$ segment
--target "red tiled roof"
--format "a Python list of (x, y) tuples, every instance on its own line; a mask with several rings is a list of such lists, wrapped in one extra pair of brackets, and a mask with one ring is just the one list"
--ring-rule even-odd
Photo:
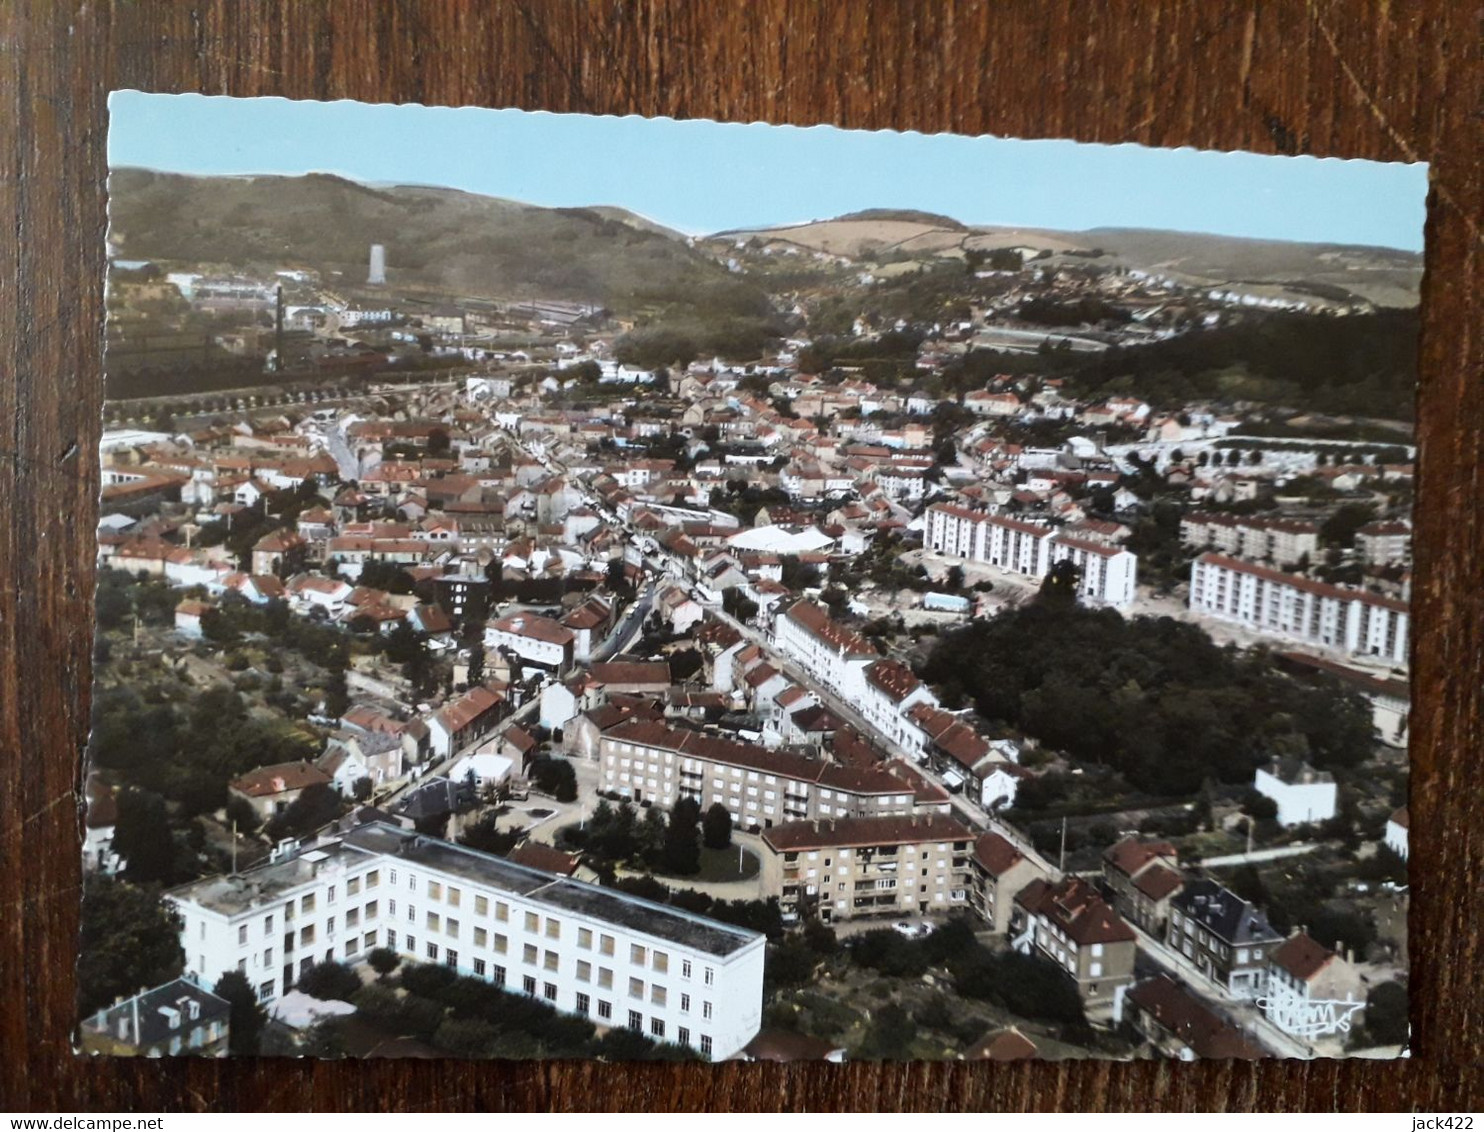
[(992, 1032), (970, 1047), (964, 1054), (966, 1060), (1012, 1061), (1037, 1057), (1038, 1051), (1036, 1045), (1028, 1038), (1012, 1027), (1007, 1029)]
[(1271, 952), (1270, 961), (1301, 981), (1308, 982), (1335, 958), (1336, 953), (1320, 944), (1305, 933), (1299, 932), (1282, 943)]
[(256, 797), (262, 797), (302, 789), (315, 784), (329, 784), (330, 777), (312, 764), (302, 762), (291, 762), (260, 767), (229, 782), (230, 788), (239, 793)]
[(1158, 1025), (1172, 1034), (1200, 1058), (1223, 1058), (1256, 1059), (1264, 1056), (1263, 1051), (1232, 1024), (1226, 1021), (1167, 976), (1161, 975), (1137, 985), (1128, 993), (1128, 1000), (1137, 1009), (1151, 1017)]
[(1133, 877), (1152, 862), (1161, 859), (1178, 860), (1178, 852), (1169, 841), (1142, 841), (1136, 837), (1128, 837), (1116, 843), (1104, 851), (1103, 857), (1105, 862), (1126, 876)]
[(833, 621), (824, 609), (806, 600), (801, 600), (790, 607), (785, 616), (796, 623), (831, 648), (850, 656), (878, 656), (875, 648), (864, 638), (852, 630)]
[(561, 875), (570, 876), (576, 872), (579, 862), (577, 857), (541, 843), (527, 840), (510, 851), (506, 859), (521, 865)]
[(1073, 877), (1054, 885), (1042, 880), (1033, 881), (1017, 895), (1016, 902), (1031, 912), (1058, 925), (1070, 939), (1079, 945), (1133, 941), (1136, 937), (1133, 930), (1110, 905), (1103, 901), (1091, 884), (1081, 878)]
[(898, 703), (920, 688), (921, 684), (908, 666), (900, 661), (889, 658), (884, 658), (869, 666), (865, 671), (867, 681), (882, 691), (894, 702)]
[(972, 836), (971, 831), (956, 820), (944, 815), (928, 814), (796, 821), (771, 827), (762, 833), (763, 840), (776, 852), (833, 847), (862, 847), (950, 841), (968, 841)]
[(1017, 864), (1026, 859), (1023, 853), (1004, 837), (997, 833), (987, 832), (978, 837), (975, 844), (975, 856), (982, 869), (997, 877), (1001, 876)]

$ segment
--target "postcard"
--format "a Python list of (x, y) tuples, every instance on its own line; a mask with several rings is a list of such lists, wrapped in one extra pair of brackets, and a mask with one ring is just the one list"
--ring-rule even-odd
[(106, 384), (77, 1041), (87, 1054), (750, 1060), (1393, 1057), (1408, 1051), (1408, 722), (1414, 412), (1425, 166), (753, 124), (118, 92), (110, 101)]

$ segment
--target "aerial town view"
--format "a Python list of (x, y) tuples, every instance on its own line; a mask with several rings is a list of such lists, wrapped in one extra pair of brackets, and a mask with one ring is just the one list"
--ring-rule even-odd
[[(607, 187), (532, 200), (394, 173), (172, 166), (113, 150), (92, 724), (86, 772), (77, 1046), (93, 1054), (752, 1060), (1395, 1057), (1408, 1051), (1408, 666), (1419, 243), (1223, 235), (1010, 216), (907, 207), (896, 188), (877, 206), (768, 217), (763, 197), (706, 227), (628, 205)], [(380, 144), (357, 121), (340, 140), (372, 160)]]

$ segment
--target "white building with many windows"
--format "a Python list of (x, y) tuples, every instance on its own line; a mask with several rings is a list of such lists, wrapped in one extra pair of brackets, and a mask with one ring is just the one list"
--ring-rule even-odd
[(871, 643), (852, 630), (833, 621), (824, 609), (808, 601), (799, 601), (774, 621), (773, 644), (780, 653), (796, 662), (810, 675), (841, 696), (858, 702), (864, 694), (866, 668), (880, 658)]
[(1191, 611), (1239, 624), (1260, 633), (1305, 641), (1354, 655), (1377, 657), (1398, 665), (1408, 664), (1409, 611), (1405, 602), (1379, 594), (1336, 586), (1214, 553), (1199, 556), (1192, 567), (1189, 603)]
[(354, 963), (373, 947), (388, 946), (408, 960), (441, 964), (547, 1002), (557, 1010), (590, 1018), (601, 1027), (623, 1026), (656, 1040), (682, 1044), (716, 1060), (733, 1056), (758, 1032), (761, 1021), (765, 936), (610, 889), (587, 884), (383, 823), (371, 823), (241, 874), (204, 878), (165, 894), (182, 918), (181, 939), (188, 974), (207, 986), (232, 969), (245, 974), (264, 1003), (281, 996), (308, 967), (326, 960)]

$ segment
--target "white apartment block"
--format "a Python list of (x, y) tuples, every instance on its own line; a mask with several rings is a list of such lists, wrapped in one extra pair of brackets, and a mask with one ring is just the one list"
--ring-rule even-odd
[(506, 649), (528, 664), (544, 667), (562, 673), (572, 666), (574, 656), (575, 637), (571, 630), (555, 621), (539, 615), (527, 613), (516, 613), (488, 622), (484, 632), (484, 646), (491, 650)]
[(895, 917), (944, 912), (969, 907), (975, 836), (955, 819), (940, 815), (884, 817), (789, 823), (766, 831), (762, 836), (762, 891), (765, 896), (778, 897), (786, 922), (793, 922), (811, 906), (825, 923), (875, 916)]
[(944, 555), (989, 563), (1005, 570), (1034, 578), (1044, 577), (1054, 563), (1069, 559), (1080, 571), (1079, 598), (1090, 604), (1122, 606), (1133, 602), (1137, 580), (1137, 556), (1129, 551), (1061, 533), (1051, 527), (1003, 515), (995, 515), (950, 504), (936, 504), (925, 512), (924, 545)]
[(922, 761), (926, 742), (923, 731), (905, 714), (919, 703), (938, 708), (939, 702), (935, 694), (914, 675), (908, 666), (897, 660), (882, 658), (865, 668), (862, 695), (853, 703), (876, 735), (906, 753), (915, 761)]
[(1069, 561), (1079, 570), (1078, 595), (1083, 604), (1121, 606), (1131, 604), (1136, 596), (1137, 558), (1132, 552), (1083, 539), (1059, 535), (1052, 541), (1052, 558), (1054, 562)]
[(774, 621), (773, 645), (780, 653), (796, 662), (812, 677), (843, 697), (858, 702), (864, 693), (866, 668), (880, 657), (871, 643), (853, 631), (834, 622), (824, 609), (808, 601), (799, 601)]
[(732, 1056), (756, 1034), (761, 1023), (764, 935), (380, 823), (372, 823), (289, 857), (235, 875), (206, 878), (167, 892), (166, 898), (182, 915), (181, 939), (188, 973), (207, 986), (231, 969), (244, 972), (265, 1003), (281, 996), (306, 969), (320, 961), (355, 962), (375, 946), (391, 947), (408, 960), (440, 964), (544, 1001), (560, 1011), (590, 1018), (601, 1027), (624, 1026), (654, 1039), (686, 1045), (715, 1060)]
[[(916, 808), (917, 787), (926, 783), (892, 773), (886, 766), (856, 767), (733, 741), (702, 732), (668, 727), (661, 722), (630, 720), (606, 730), (599, 741), (600, 788), (635, 801), (646, 801), (667, 809), (683, 796), (695, 800), (704, 812), (718, 802), (730, 811), (734, 823), (745, 828), (764, 829), (787, 822), (818, 818), (911, 814)], [(932, 805), (940, 805), (935, 791)]]
[(1342, 588), (1214, 553), (1202, 554), (1192, 566), (1189, 607), (1192, 611), (1239, 624), (1260, 633), (1299, 640), (1360, 656), (1373, 656), (1401, 666), (1408, 663), (1409, 616), (1407, 603), (1370, 592)]
[(1355, 544), (1358, 555), (1363, 564), (1374, 567), (1384, 567), (1409, 561), (1411, 552), (1411, 526), (1403, 521), (1369, 523), (1359, 528), (1355, 537)]

